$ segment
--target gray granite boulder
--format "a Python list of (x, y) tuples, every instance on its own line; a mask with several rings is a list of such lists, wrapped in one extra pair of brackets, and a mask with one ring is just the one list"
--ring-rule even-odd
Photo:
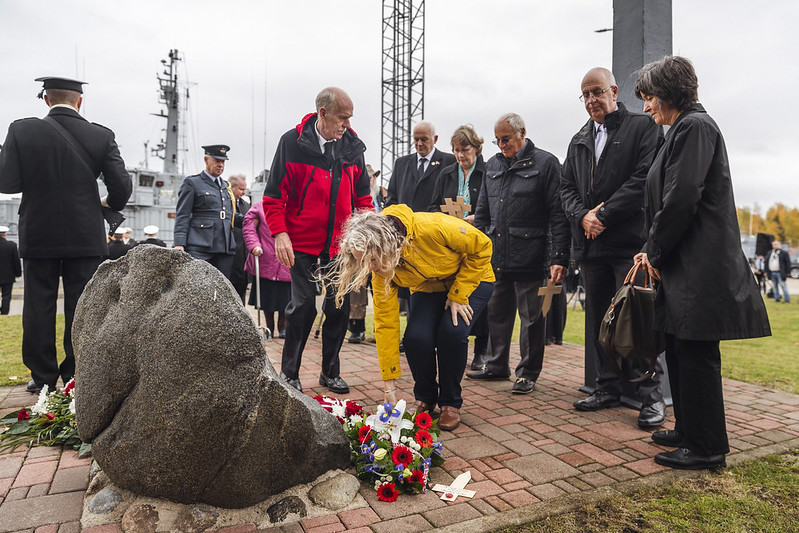
[(73, 327), (73, 341), (76, 357), (76, 401), (78, 430), (82, 440), (92, 443), (93, 456), (114, 484), (137, 493), (185, 503), (202, 502), (220, 507), (239, 508), (250, 506), (295, 485), (309, 482), (326, 471), (349, 466), (348, 441), (339, 423), (310, 398), (283, 384), (267, 358), (262, 339), (230, 283), (211, 265), (180, 251), (140, 245), (118, 260), (104, 262), (88, 284), (78, 304)]

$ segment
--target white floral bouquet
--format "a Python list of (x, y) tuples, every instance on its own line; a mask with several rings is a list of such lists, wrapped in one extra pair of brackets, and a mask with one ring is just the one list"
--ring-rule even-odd
[(12, 450), (24, 444), (30, 447), (34, 445), (64, 446), (79, 450), (79, 457), (90, 453), (91, 445), (82, 442), (78, 435), (75, 414), (75, 380), (70, 380), (62, 391), (57, 390), (50, 392), (47, 385), (43, 386), (35, 405), (11, 413), (0, 419), (0, 426), (4, 426), (5, 430), (0, 435), (0, 450), (11, 448)]
[(400, 400), (395, 405), (389, 402), (379, 405), (376, 414), (366, 414), (360, 405), (349, 400), (341, 400), (317, 395), (316, 400), (327, 410), (335, 415), (342, 424), (351, 446), (351, 459), (355, 467), (357, 477), (375, 489), (379, 500), (389, 502), (396, 501), (400, 493), (418, 494), (426, 492), (430, 486), (429, 479), (430, 468), (444, 463), (437, 421), (424, 411), (413, 415), (405, 411), (407, 402)]

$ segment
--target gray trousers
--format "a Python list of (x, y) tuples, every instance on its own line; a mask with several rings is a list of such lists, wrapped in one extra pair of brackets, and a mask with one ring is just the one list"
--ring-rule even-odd
[(488, 304), (488, 318), (489, 342), (485, 360), (486, 368), (497, 375), (510, 375), (509, 358), (510, 346), (517, 310), (521, 321), (519, 344), (520, 348), (521, 360), (514, 371), (517, 378), (522, 377), (533, 381), (537, 380), (542, 370), (545, 341), (545, 320), (541, 317), (542, 298), (537, 293), (543, 282), (542, 279), (531, 281), (512, 281), (504, 279), (498, 279), (495, 284), (494, 291)]

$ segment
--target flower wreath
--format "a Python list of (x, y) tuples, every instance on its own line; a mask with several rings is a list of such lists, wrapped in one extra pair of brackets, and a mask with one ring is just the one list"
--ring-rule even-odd
[(443, 464), (444, 460), (441, 454), (443, 448), (439, 439), (440, 431), (435, 420), (425, 411), (413, 415), (405, 411), (407, 402), (400, 400), (395, 405), (389, 402), (379, 405), (376, 414), (365, 414), (361, 406), (354, 402), (321, 396), (314, 397), (323, 408), (335, 415), (341, 423), (350, 443), (352, 463), (355, 467), (357, 477), (367, 484), (373, 486), (380, 501), (391, 502), (396, 501), (400, 493), (418, 494), (427, 492), (429, 486), (429, 472), (431, 467)]

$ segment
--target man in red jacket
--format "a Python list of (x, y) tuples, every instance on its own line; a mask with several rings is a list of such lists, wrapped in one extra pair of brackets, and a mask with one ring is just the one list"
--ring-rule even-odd
[[(264, 192), (263, 203), (267, 223), (275, 238), (275, 252), (279, 261), (291, 269), (292, 285), (290, 302), (286, 309), (286, 334), (281, 363), (281, 377), (297, 390), (302, 391), (299, 375), (302, 354), (317, 311), (315, 305), (316, 290), (315, 275), (318, 268), (324, 269), (337, 253), (339, 237), (343, 223), (356, 209), (373, 209), (368, 175), (363, 156), (365, 145), (350, 127), (350, 119), (353, 115), (353, 103), (347, 94), (339, 88), (328, 87), (316, 96), (316, 113), (306, 115), (296, 127), (283, 135), (279, 142)], [(323, 307), (325, 320), (322, 332), (322, 370), (319, 383), (335, 393), (348, 393), (350, 388), (340, 376), (339, 351), (346, 333), (349, 313), (349, 299), (337, 310), (334, 301), (334, 290), (327, 290)]]

